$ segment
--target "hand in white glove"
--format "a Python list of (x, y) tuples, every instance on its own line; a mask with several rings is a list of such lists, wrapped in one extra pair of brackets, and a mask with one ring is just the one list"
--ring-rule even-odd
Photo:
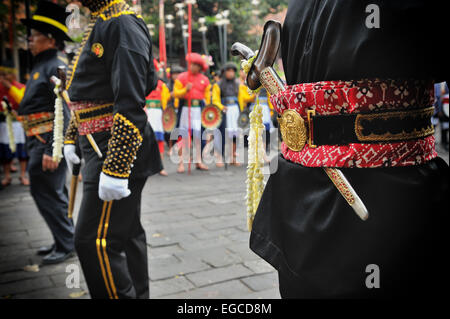
[(80, 163), (80, 159), (76, 153), (76, 149), (75, 145), (69, 144), (65, 145), (64, 146), (64, 157), (66, 160), (69, 170), (72, 171), (73, 165), (79, 164)]
[(102, 172), (100, 175), (99, 188), (98, 192), (100, 199), (105, 201), (118, 200), (128, 197), (132, 193), (128, 188), (128, 179), (123, 179), (112, 177), (107, 175)]

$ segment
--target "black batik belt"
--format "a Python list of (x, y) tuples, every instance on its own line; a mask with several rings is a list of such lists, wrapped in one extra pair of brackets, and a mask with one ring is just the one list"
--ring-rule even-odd
[(76, 118), (78, 124), (98, 119), (102, 118), (111, 117), (113, 114), (113, 104), (108, 103), (108, 104), (97, 105), (80, 109), (74, 111)]
[(333, 115), (319, 115), (309, 114), (308, 119), (308, 126), (310, 146), (333, 145), (345, 145), (353, 143), (390, 143), (422, 138), (432, 135), (434, 132), (434, 128), (431, 122), (431, 118), (434, 112), (434, 107), (420, 108), (405, 111), (387, 111), (366, 113)]

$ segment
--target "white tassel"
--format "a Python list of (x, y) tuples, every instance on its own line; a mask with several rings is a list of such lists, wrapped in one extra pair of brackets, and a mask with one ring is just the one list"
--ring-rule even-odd
[(53, 154), (52, 152), (53, 161), (59, 163), (63, 157), (63, 145), (64, 139), (63, 134), (64, 126), (63, 103), (59, 90), (61, 84), (61, 80), (57, 79), (55, 85), (54, 93), (56, 94), (55, 105), (54, 117), (53, 138)]

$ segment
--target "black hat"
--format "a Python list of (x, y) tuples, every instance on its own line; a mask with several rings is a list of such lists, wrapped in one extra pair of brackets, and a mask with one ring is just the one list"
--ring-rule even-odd
[(31, 19), (21, 19), (21, 22), (25, 25), (42, 33), (46, 35), (50, 35), (57, 40), (62, 41), (62, 40), (67, 41), (73, 42), (73, 40), (67, 35), (68, 29), (66, 25), (66, 18), (71, 14), (66, 12), (64, 8), (54, 3), (47, 1), (42, 0), (38, 4), (37, 9)]

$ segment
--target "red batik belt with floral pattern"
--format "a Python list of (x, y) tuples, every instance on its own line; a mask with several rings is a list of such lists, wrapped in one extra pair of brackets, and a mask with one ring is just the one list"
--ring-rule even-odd
[(106, 131), (111, 129), (113, 125), (113, 103), (103, 102), (81, 101), (71, 102), (70, 107), (74, 114), (78, 128), (79, 135), (84, 135), (96, 133)]
[(432, 81), (410, 80), (365, 80), (354, 81), (326, 81), (288, 86), (281, 93), (271, 96), (271, 101), (279, 115), (280, 128), (283, 140), (282, 153), (287, 160), (309, 167), (359, 167), (364, 168), (417, 165), (428, 161), (438, 156), (435, 150), (434, 129), (431, 123), (431, 117), (433, 113), (434, 85)]

